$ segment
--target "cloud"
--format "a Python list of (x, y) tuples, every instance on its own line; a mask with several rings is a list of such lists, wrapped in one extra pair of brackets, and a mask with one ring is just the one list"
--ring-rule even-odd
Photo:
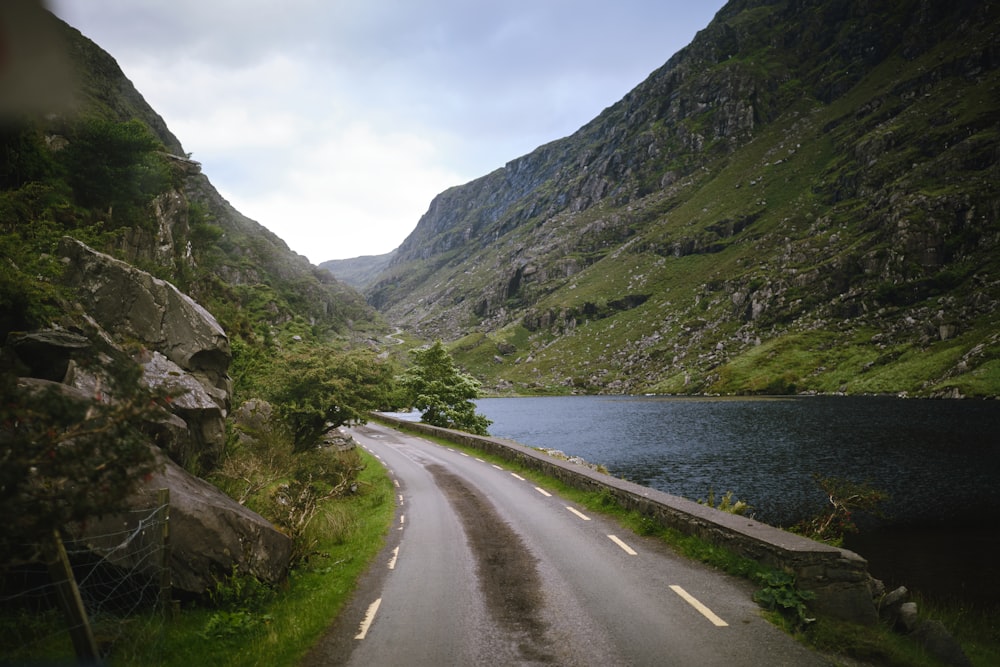
[(613, 5), (593, 0), (510, 0), (498, 4), (459, 0), (211, 0), (57, 0), (50, 1), (51, 9), (109, 51), (213, 182), (241, 212), (265, 225), (313, 262), (389, 251), (401, 243), (438, 192), (485, 174), (549, 141), (568, 135), (610, 106), (689, 41), (724, 2), (694, 3), (669, 0), (623, 0)]
[[(413, 134), (380, 132), (365, 123), (356, 123), (348, 126), (324, 128), (312, 146), (295, 151), (300, 159), (281, 170), (271, 188), (232, 193), (230, 201), (241, 211), (252, 210), (282, 229), (281, 237), (294, 249), (317, 263), (326, 259), (384, 253), (396, 247), (408, 231), (427, 209), (429, 192), (436, 193), (456, 183), (461, 176), (435, 166), (434, 147), (425, 137)], [(302, 250), (321, 246), (326, 254), (316, 258)], [(386, 236), (387, 226), (395, 232)]]

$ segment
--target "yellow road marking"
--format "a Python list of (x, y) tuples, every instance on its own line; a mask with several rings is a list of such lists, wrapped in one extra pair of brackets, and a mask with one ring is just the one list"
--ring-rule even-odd
[(355, 637), (356, 640), (364, 640), (373, 621), (381, 602), (381, 598), (379, 598), (370, 605), (361, 624), (360, 624), (358, 633)]
[(590, 521), (590, 518), (579, 511), (572, 507), (567, 506), (566, 509), (577, 516), (581, 519), (585, 521)]
[(629, 555), (637, 555), (637, 552), (635, 551), (629, 546), (615, 535), (608, 535), (609, 538)]
[(671, 585), (670, 588), (698, 611), (717, 627), (726, 627), (728, 624), (711, 611), (711, 610), (687, 592), (679, 585)]
[(552, 496), (552, 494), (539, 487), (535, 486), (537, 487), (534, 487), (536, 491), (543, 495), (543, 496), (550, 497)]

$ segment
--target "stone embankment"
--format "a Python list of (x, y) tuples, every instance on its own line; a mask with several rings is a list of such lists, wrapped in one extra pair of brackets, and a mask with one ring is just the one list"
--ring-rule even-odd
[(878, 615), (874, 598), (878, 584), (869, 575), (866, 560), (854, 552), (821, 543), (742, 516), (731, 514), (676, 496), (626, 481), (573, 462), (551, 457), (543, 453), (507, 440), (479, 436), (400, 419), (382, 414), (374, 414), (373, 419), (398, 428), (443, 438), (461, 445), (468, 446), (543, 473), (581, 490), (609, 493), (623, 508), (636, 511), (662, 525), (703, 538), (716, 545), (771, 566), (794, 573), (799, 587), (817, 594), (810, 607), (817, 613), (867, 625), (877, 623)]

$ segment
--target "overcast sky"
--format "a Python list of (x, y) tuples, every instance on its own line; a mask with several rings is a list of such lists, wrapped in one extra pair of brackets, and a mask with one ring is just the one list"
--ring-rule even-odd
[(390, 252), (408, 236), (437, 193), (486, 174), (545, 143), (569, 135), (617, 101), (692, 39), (725, 3), (721, 0), (62, 0), (49, 0), (47, 7), (110, 53), (222, 194), (242, 213), (264, 225), (313, 262)]

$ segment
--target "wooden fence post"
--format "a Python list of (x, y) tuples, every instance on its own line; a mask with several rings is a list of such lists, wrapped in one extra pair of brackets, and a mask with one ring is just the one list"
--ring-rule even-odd
[(50, 576), (55, 586), (59, 603), (65, 615), (73, 645), (78, 659), (82, 662), (92, 662), (97, 660), (98, 656), (97, 646), (67, 554), (58, 529), (55, 529), (48, 544), (46, 561)]
[(171, 552), (169, 519), (170, 521), (170, 495), (169, 488), (158, 489), (157, 500), (161, 529), (161, 551), (160, 566), (161, 570), (160, 585), (160, 601), (164, 613), (167, 619), (171, 619), (173, 614), (172, 589), (170, 566)]

